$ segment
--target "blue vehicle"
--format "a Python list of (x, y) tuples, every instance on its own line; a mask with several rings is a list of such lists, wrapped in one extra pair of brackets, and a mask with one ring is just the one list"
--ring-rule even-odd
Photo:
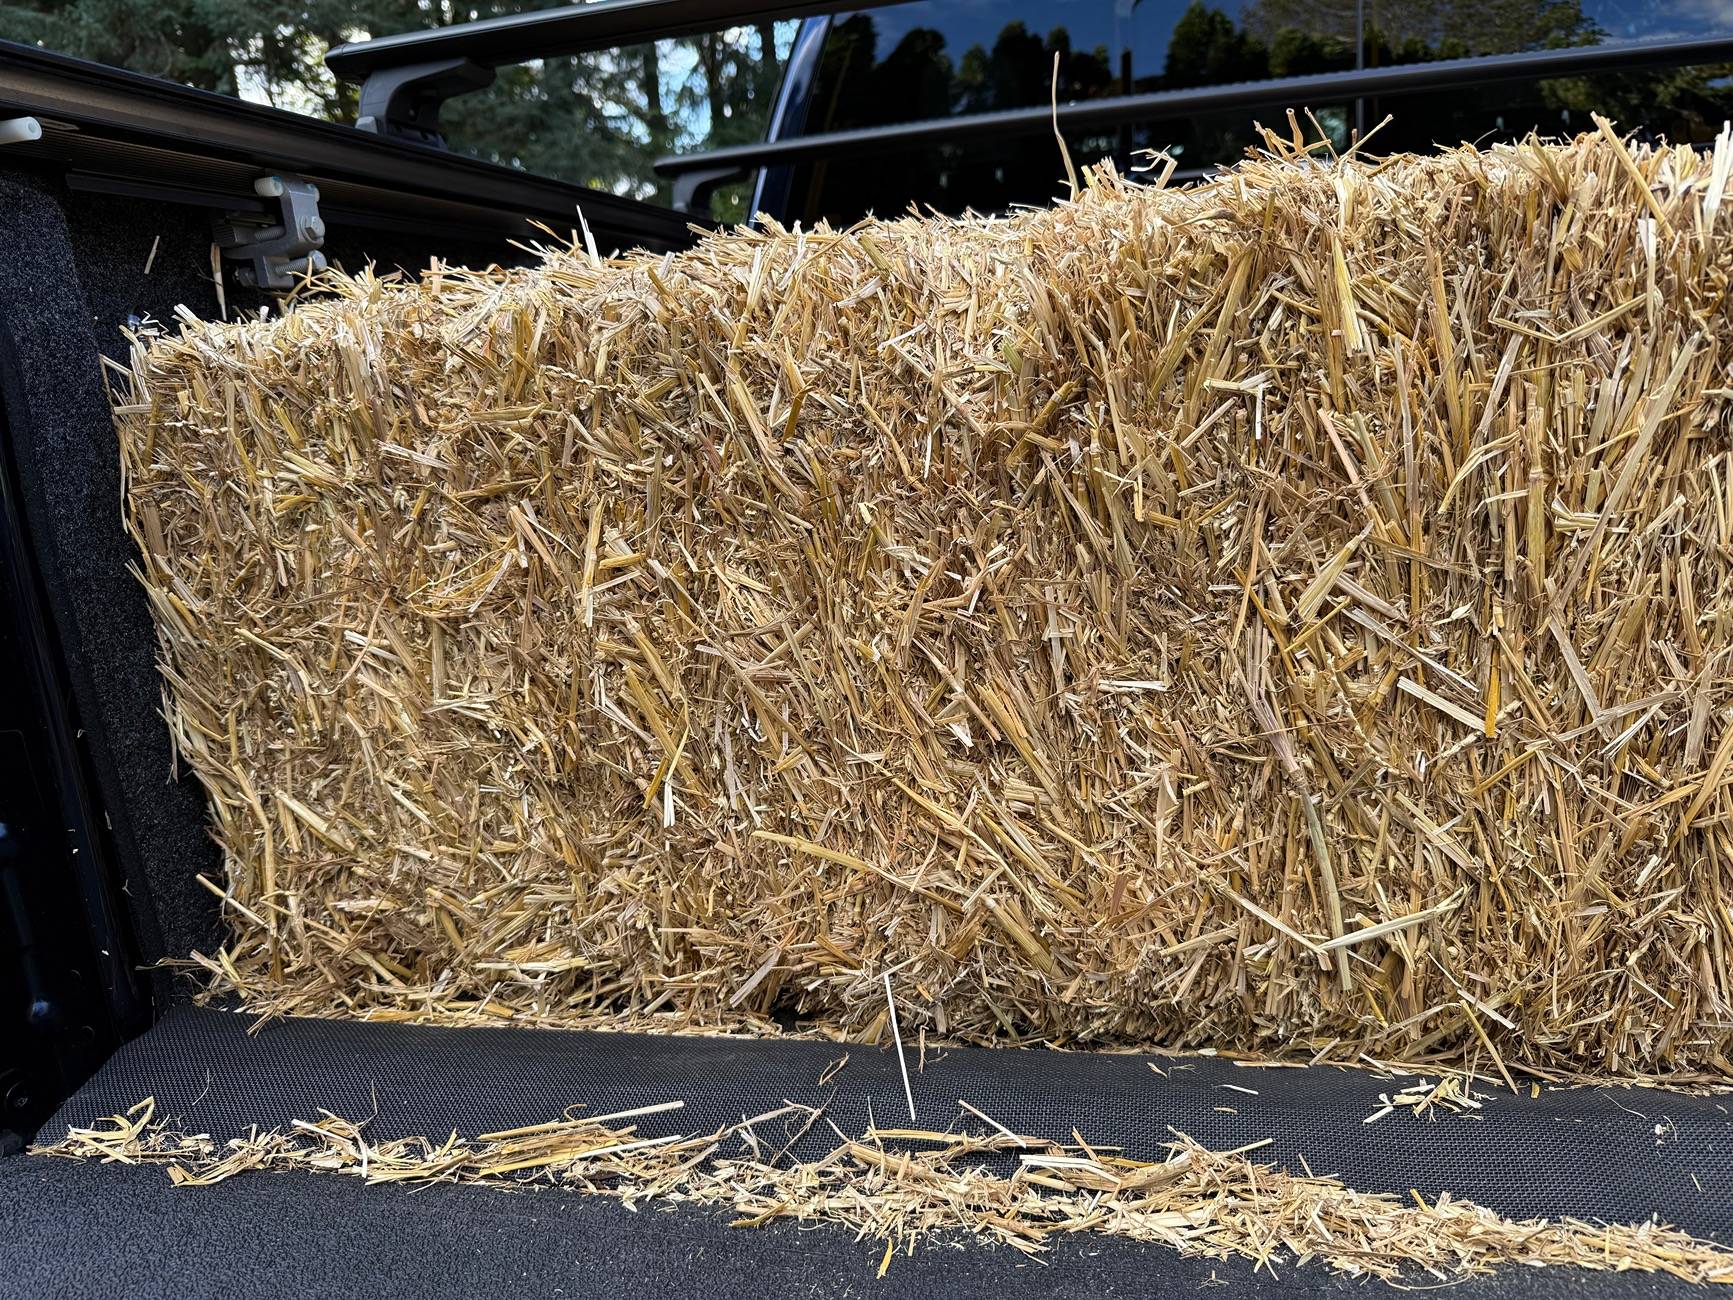
[(1054, 198), (1063, 172), (1054, 136), (1055, 120), (1078, 162), (1113, 157), (1122, 169), (1144, 166), (1155, 152), (1173, 160), (1173, 179), (1187, 180), (1242, 157), (1262, 125), (1288, 132), (1287, 112), (1302, 112), (1301, 130), (1341, 151), (1379, 126), (1378, 151), (1423, 151), (1442, 144), (1576, 133), (1598, 112), (1676, 142), (1708, 143), (1733, 111), (1727, 40), (1733, 36), (1733, 10), (1625, 0), (1434, 0), (1402, 6), (1387, 0), (1255, 0), (1235, 17), (1200, 0), (920, 0), (871, 6), (775, 6), (707, 0), (612, 2), (485, 21), (341, 47), (326, 60), (336, 75), (362, 83), (362, 124), (388, 134), (436, 142), (439, 103), (487, 87), (495, 68), (517, 61), (801, 14), (764, 141), (663, 159), (656, 169), (674, 181), (674, 206), (701, 215), (718, 187), (746, 182), (750, 209), (786, 223), (898, 213), (912, 203), (946, 212), (995, 211)]

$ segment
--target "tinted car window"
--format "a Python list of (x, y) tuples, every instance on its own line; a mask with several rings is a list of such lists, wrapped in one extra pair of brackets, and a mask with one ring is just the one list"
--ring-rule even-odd
[[(918, 0), (831, 18), (800, 117), (782, 133), (830, 131), (1049, 103), (1056, 57), (1061, 101), (1616, 41), (1659, 40), (1733, 32), (1733, 5), (1720, 0), (1645, 3), (1629, 0), (1255, 0), (1236, 11), (1178, 0)], [(1583, 130), (1595, 110), (1670, 139), (1705, 141), (1733, 114), (1733, 66), (1633, 71), (1527, 82), (1491, 81), (1474, 89), (1310, 104), (1317, 130), (1341, 148), (1388, 113), (1395, 118), (1379, 138), (1378, 150), (1423, 149), (1442, 143)], [(786, 216), (849, 221), (870, 211), (887, 216), (912, 202), (944, 211), (991, 210), (1046, 201), (1062, 190), (1063, 164), (1049, 132), (998, 141), (792, 168)], [(1267, 109), (1152, 122), (1067, 138), (1079, 163), (1112, 154), (1129, 167), (1145, 149), (1167, 151), (1188, 175), (1235, 160), (1256, 140), (1256, 118), (1282, 124), (1282, 113)]]

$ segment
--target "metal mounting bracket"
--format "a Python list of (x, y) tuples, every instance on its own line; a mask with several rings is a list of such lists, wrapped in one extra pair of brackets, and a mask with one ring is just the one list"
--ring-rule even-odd
[(495, 70), (466, 58), (454, 58), (380, 70), (369, 74), (361, 87), (356, 126), (364, 131), (441, 148), (446, 145), (438, 123), (441, 106), (448, 99), (486, 88), (495, 80)]
[(716, 168), (686, 171), (674, 177), (671, 182), (671, 205), (676, 211), (709, 217), (711, 195), (721, 186), (748, 178), (751, 174), (751, 169), (736, 165), (724, 165)]
[(279, 200), (280, 213), (231, 212), (215, 220), (214, 238), (225, 258), (240, 263), (235, 272), (241, 283), (256, 288), (280, 292), (291, 290), (307, 275), (324, 269), (327, 263), (320, 250), (327, 230), (318, 209), (319, 190), (311, 183), (295, 176), (263, 176), (254, 182), (254, 189), (262, 198)]

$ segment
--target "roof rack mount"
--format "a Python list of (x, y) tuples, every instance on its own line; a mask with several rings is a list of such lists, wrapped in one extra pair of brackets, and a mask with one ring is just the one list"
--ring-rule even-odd
[(445, 142), (439, 127), (440, 108), (447, 99), (487, 88), (495, 79), (495, 70), (465, 58), (451, 58), (379, 70), (369, 75), (361, 87), (356, 126), (362, 130), (442, 148)]

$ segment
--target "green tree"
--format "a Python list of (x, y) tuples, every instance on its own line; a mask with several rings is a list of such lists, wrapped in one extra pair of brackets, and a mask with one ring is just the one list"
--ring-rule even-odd
[(1347, 58), (1346, 66), (1352, 66), (1358, 19), (1363, 15), (1368, 65), (1501, 53), (1593, 43), (1602, 37), (1599, 28), (1576, 0), (1370, 0), (1362, 6), (1359, 0), (1252, 0), (1240, 15), (1244, 32), (1273, 50), (1286, 38), (1296, 50), (1310, 47)]
[(1089, 50), (1073, 50), (1069, 31), (1062, 26), (1052, 28), (1044, 40), (1029, 30), (1022, 20), (1014, 20), (1001, 29), (990, 52), (977, 43), (962, 55), (956, 81), (959, 91), (958, 111), (975, 112), (1045, 104), (1052, 97), (1055, 58), (1058, 62), (1057, 96), (1061, 101), (1092, 98), (1119, 90), (1105, 45)]
[(1169, 39), (1165, 70), (1165, 83), (1172, 87), (1219, 84), (1258, 79), (1269, 75), (1269, 59), (1264, 45), (1245, 31), (1221, 10), (1207, 7), (1199, 0), (1194, 0), (1176, 24)]

